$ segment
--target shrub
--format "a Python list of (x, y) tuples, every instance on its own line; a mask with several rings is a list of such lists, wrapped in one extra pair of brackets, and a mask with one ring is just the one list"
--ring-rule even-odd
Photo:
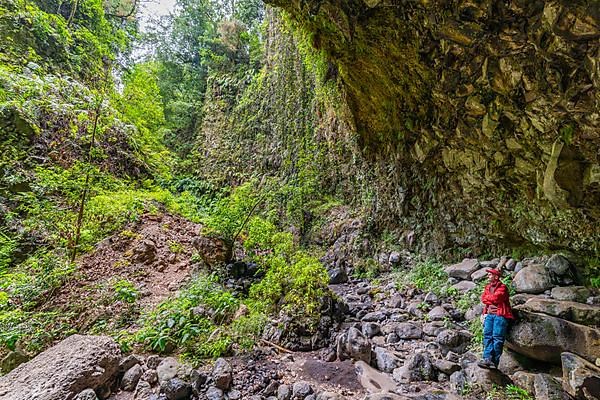
[(119, 280), (113, 284), (113, 288), (115, 293), (115, 298), (120, 301), (123, 301), (127, 303), (133, 303), (137, 300), (139, 296), (139, 292), (137, 288), (136, 288), (134, 284), (126, 280)]
[(401, 276), (398, 282), (399, 287), (404, 287), (408, 285), (412, 285), (424, 291), (430, 291), (438, 295), (448, 295), (448, 286), (447, 284), (448, 276), (443, 269), (442, 264), (434, 260), (430, 259), (425, 261), (419, 262), (408, 273)]
[[(134, 340), (153, 350), (168, 352), (178, 347), (191, 357), (216, 356), (222, 355), (227, 350), (224, 345), (228, 339), (218, 333), (218, 325), (224, 324), (238, 307), (240, 302), (220, 287), (215, 276), (197, 278), (176, 296), (161, 303), (156, 310), (147, 315), (142, 322), (142, 327), (135, 336)], [(204, 308), (208, 313), (201, 312), (200, 308)], [(206, 314), (211, 314), (211, 318)]]

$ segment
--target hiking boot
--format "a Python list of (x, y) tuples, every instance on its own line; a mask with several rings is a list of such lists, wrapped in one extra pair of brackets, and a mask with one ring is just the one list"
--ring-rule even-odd
[(488, 359), (484, 359), (480, 361), (479, 360), (478, 365), (479, 367), (487, 369), (492, 369), (496, 368), (495, 364), (490, 360)]

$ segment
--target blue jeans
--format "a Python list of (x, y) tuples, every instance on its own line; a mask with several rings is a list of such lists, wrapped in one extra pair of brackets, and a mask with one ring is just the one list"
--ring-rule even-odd
[(498, 366), (503, 349), (503, 346), (508, 326), (508, 321), (505, 317), (489, 314), (488, 314), (484, 320), (483, 339), (484, 350), (483, 353), (483, 358), (492, 361), (494, 365)]

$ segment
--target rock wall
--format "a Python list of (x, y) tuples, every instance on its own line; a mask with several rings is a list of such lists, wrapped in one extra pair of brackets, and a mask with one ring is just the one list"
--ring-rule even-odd
[[(335, 141), (353, 144), (358, 151), (341, 161), (341, 165), (356, 165), (355, 170), (372, 178), (367, 188), (357, 186), (353, 197), (367, 199), (380, 229), (416, 230), (416, 243), (429, 252), (462, 245), (476, 252), (494, 247), (530, 246), (572, 250), (597, 256), (600, 231), (597, 224), (600, 217), (600, 51), (599, 4), (598, 0), (564, 1), (480, 1), (312, 0), (266, 1), (287, 11), (297, 30), (330, 63), (324, 81), (335, 81), (349, 112), (344, 128), (328, 132)], [(355, 140), (349, 131), (356, 129)]]

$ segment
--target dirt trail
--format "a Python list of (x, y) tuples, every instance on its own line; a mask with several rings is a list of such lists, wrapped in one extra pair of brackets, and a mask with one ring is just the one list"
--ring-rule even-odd
[[(183, 285), (193, 272), (194, 266), (191, 261), (194, 250), (191, 241), (200, 234), (201, 225), (171, 214), (144, 214), (137, 223), (131, 224), (121, 231), (99, 243), (95, 250), (81, 257), (77, 263), (78, 269), (72, 278), (54, 294), (51, 300), (42, 307), (47, 310), (58, 310), (76, 315), (77, 321), (76, 325), (81, 332), (85, 332), (100, 321), (109, 325), (124, 327), (133, 322), (140, 311), (155, 306)], [(127, 302), (127, 296), (135, 296), (135, 306)], [(126, 287), (119, 290), (119, 285)]]

